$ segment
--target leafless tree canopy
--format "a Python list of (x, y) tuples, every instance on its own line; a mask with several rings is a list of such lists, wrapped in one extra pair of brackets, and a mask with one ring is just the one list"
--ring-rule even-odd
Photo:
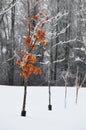
[[(39, 86), (42, 85), (46, 86), (49, 82), (51, 85), (60, 86), (65, 86), (63, 85), (74, 86), (76, 83), (76, 77), (78, 77), (78, 84), (84, 86), (86, 86), (86, 79), (85, 81), (86, 73), (86, 0), (39, 0), (39, 5), (36, 5), (36, 0), (1, 0), (0, 3), (0, 84), (11, 85), (23, 85), (24, 82), (22, 77), (19, 76), (20, 71), (15, 61), (16, 52), (24, 48), (24, 36), (28, 35), (26, 20), (27, 22), (28, 17), (31, 17), (34, 13), (35, 15), (39, 12), (37, 11), (40, 10), (43, 12), (47, 11), (47, 14), (48, 12), (50, 18), (46, 24), (47, 38), (49, 42), (49, 46), (45, 51), (45, 48), (41, 49), (37, 52), (38, 58), (38, 63), (36, 64), (42, 68), (43, 72), (42, 74), (36, 76), (32, 75), (28, 81), (28, 85), (35, 85)], [(35, 6), (31, 9), (31, 4)], [(78, 68), (78, 76), (77, 73), (77, 66)]]

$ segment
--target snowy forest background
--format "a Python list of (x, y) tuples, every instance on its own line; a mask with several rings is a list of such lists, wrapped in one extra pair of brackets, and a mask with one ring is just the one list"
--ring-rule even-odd
[[(22, 85), (24, 84), (24, 80), (23, 78), (19, 76), (20, 71), (17, 65), (16, 66), (15, 58), (16, 52), (22, 49), (23, 48), (24, 36), (26, 36), (28, 32), (27, 31), (27, 26), (26, 22), (28, 18), (34, 14), (36, 15), (37, 14), (39, 9), (43, 11), (47, 10), (50, 17), (55, 17), (51, 21), (47, 26), (47, 35), (49, 42), (49, 46), (45, 51), (45, 48), (41, 49), (38, 52), (38, 63), (37, 63), (43, 70), (42, 74), (36, 76), (32, 74), (28, 81), (28, 85), (46, 86), (48, 83), (48, 70), (50, 74), (50, 81), (51, 85), (60, 86), (64, 86), (65, 82), (65, 77), (66, 79), (68, 87), (69, 86), (74, 86), (75, 84), (76, 78), (78, 75), (78, 80), (80, 85), (83, 82), (83, 86), (86, 86), (86, 79), (85, 81), (86, 73), (86, 0), (43, 0), (45, 1), (39, 0), (41, 1), (39, 5), (34, 7), (31, 11), (30, 8), (30, 3), (34, 4), (35, 6), (35, 0), (0, 0), (0, 84), (3, 85)], [(50, 66), (48, 66), (48, 63), (50, 63)], [(77, 76), (77, 72), (78, 70), (78, 74)]]

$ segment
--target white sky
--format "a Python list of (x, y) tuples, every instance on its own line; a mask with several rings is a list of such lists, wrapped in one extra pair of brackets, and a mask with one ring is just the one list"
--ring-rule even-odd
[(48, 104), (48, 89), (44, 87), (33, 87), (28, 88), (27, 100), (27, 104), (26, 108), (27, 112), (27, 116), (26, 117), (22, 117), (20, 116), (22, 105), (23, 91), (23, 87), (18, 87), (0, 86), (0, 130), (86, 130), (86, 100), (85, 102), (86, 96), (86, 90), (85, 88), (81, 88), (79, 91), (78, 103), (76, 106), (75, 101), (75, 88), (68, 88), (67, 103), (67, 107), (65, 110), (64, 103), (64, 91), (65, 91), (63, 87), (59, 88), (60, 87), (53, 87), (52, 90), (52, 99), (53, 111), (51, 112), (49, 112), (47, 108)]

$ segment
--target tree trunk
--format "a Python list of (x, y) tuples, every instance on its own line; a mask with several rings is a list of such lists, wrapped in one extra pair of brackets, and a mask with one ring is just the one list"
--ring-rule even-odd
[(24, 79), (24, 93), (23, 104), (22, 109), (21, 116), (26, 116), (26, 110), (25, 109), (26, 105), (26, 101), (27, 89), (27, 81), (28, 80)]
[[(57, 78), (57, 63), (56, 61), (54, 68), (54, 79), (56, 82)], [(55, 62), (58, 58), (58, 44), (55, 49)], [(59, 37), (56, 38), (56, 43), (60, 42), (59, 41)], [(56, 27), (56, 31), (58, 34), (58, 23)], [(57, 14), (59, 13), (59, 9), (57, 5), (57, 12), (56, 10)], [(59, 0), (57, 0), (57, 3), (56, 4), (60, 3), (59, 2)]]
[[(77, 17), (77, 39), (82, 41), (83, 37), (82, 39), (82, 23), (81, 18), (82, 20), (82, 15), (79, 13), (79, 14)], [(82, 11), (81, 4), (82, 4), (81, 0), (78, 0), (77, 8), (78, 12), (80, 12), (81, 9)]]
[[(10, 58), (12, 58), (14, 54), (15, 46), (15, 5), (11, 10), (11, 46), (9, 52), (10, 52), (9, 57)], [(9, 73), (9, 85), (13, 85), (14, 77), (14, 59), (12, 59), (9, 63), (10, 68)], [(13, 0), (13, 4), (15, 1), (16, 0)]]

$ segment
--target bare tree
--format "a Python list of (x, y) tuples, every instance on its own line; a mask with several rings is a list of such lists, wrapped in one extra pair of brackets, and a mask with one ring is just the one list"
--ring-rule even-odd
[(76, 103), (77, 105), (78, 96), (79, 88), (82, 87), (86, 79), (86, 73), (85, 76), (83, 78), (82, 82), (80, 82), (80, 78), (81, 78), (79, 74), (79, 66), (77, 66), (77, 70), (75, 82), (76, 92)]
[[(15, 7), (14, 5), (11, 9), (11, 42), (9, 52), (9, 58), (13, 57), (14, 56), (15, 46)], [(14, 77), (14, 59), (12, 59), (9, 63), (10, 68), (9, 73), (9, 84), (12, 85), (13, 85)], [(14, 3), (15, 1), (16, 0), (11, 1)]]

